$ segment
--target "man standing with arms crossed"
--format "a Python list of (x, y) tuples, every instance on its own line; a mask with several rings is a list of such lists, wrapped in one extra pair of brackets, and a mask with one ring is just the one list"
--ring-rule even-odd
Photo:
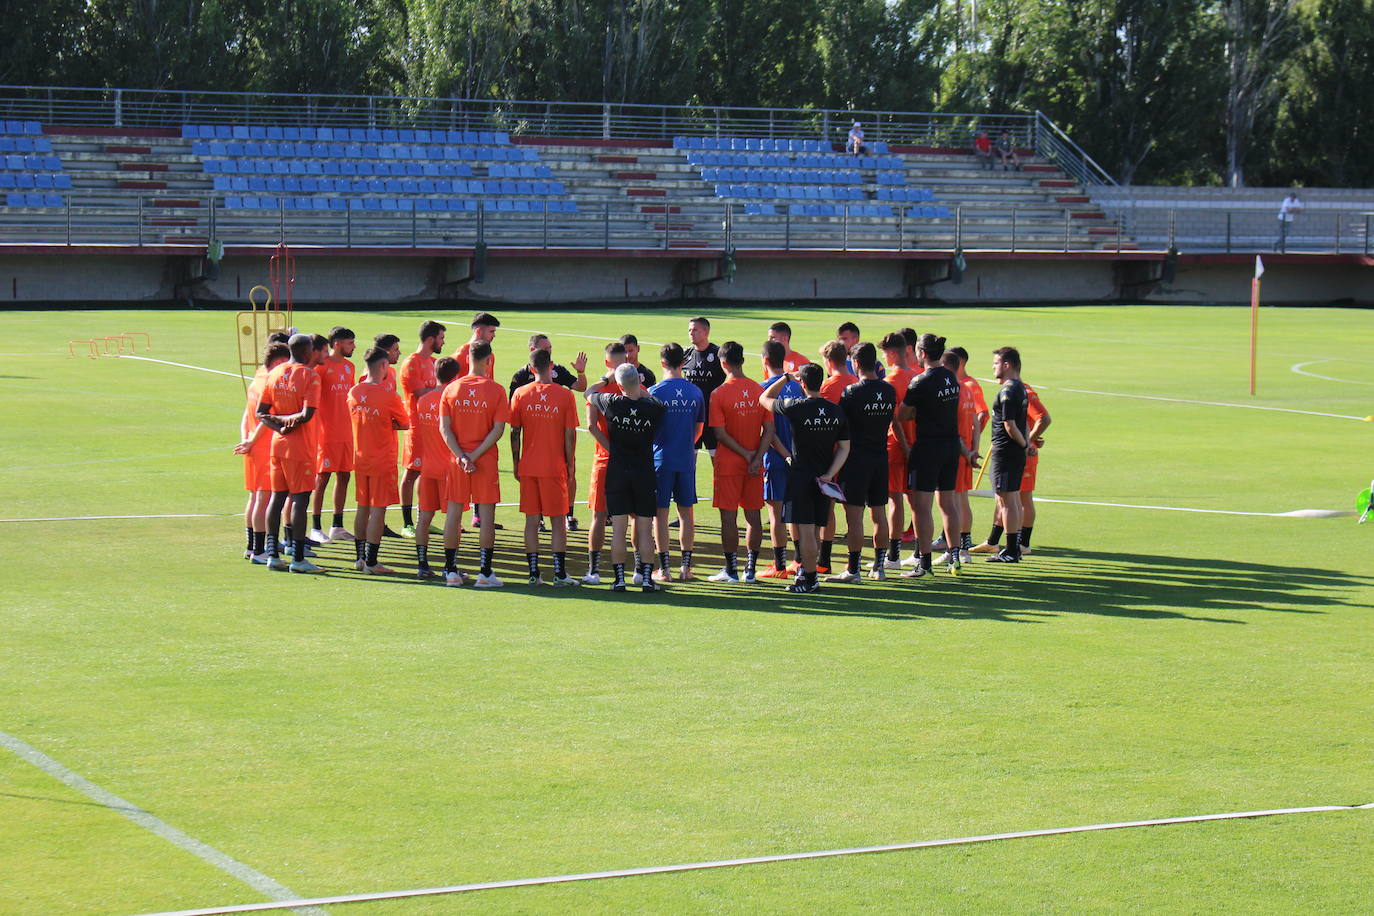
[(449, 509), (445, 527), (446, 584), (457, 585), (463, 581), (455, 566), (461, 524), (461, 507), (471, 501), (479, 532), (480, 569), (475, 584), (483, 588), (502, 587), (504, 583), (494, 574), (492, 565), (495, 537), (494, 510), (501, 497), (496, 446), (509, 420), (509, 403), (504, 388), (490, 378), (491, 347), (488, 342), (479, 340), (471, 345), (468, 353), (470, 372), (454, 380), (445, 390), (441, 400), (441, 430), (446, 444), (456, 460), (450, 474)]
[(706, 418), (706, 404), (698, 388), (682, 377), (681, 366), (686, 354), (680, 344), (668, 343), (661, 348), (659, 357), (665, 378), (649, 390), (649, 394), (664, 404), (665, 410), (654, 441), (653, 454), (656, 477), (656, 497), (657, 511), (655, 523), (658, 568), (652, 576), (656, 582), (672, 581), (669, 570), (670, 554), (669, 506), (676, 502), (680, 527), (679, 540), (682, 556), (680, 575), (683, 580), (691, 580), (695, 532), (694, 507), (696, 500), (696, 442), (700, 438)]
[(745, 515), (747, 558), (743, 579), (746, 583), (755, 583), (757, 558), (762, 540), (761, 510), (764, 502), (763, 458), (773, 439), (773, 415), (759, 405), (758, 398), (763, 389), (758, 383), (746, 377), (743, 372), (744, 352), (740, 344), (731, 340), (718, 350), (728, 379), (712, 392), (708, 422), (714, 432), (718, 448), (715, 462), (713, 505), (720, 510), (722, 547), (726, 564), (720, 572), (710, 577), (710, 581), (733, 583), (741, 581), (735, 564), (739, 543), (737, 512), (742, 509)]
[[(320, 568), (306, 559), (308, 501), (314, 485), (318, 446), (312, 421), (318, 408), (320, 393), (320, 377), (308, 366), (314, 354), (310, 335), (296, 334), (289, 339), (290, 360), (272, 370), (267, 376), (257, 410), (258, 420), (273, 431), (271, 450), (272, 497), (268, 510), (266, 548), (270, 556), (266, 565), (269, 570), (289, 570), (300, 573), (319, 572)], [(291, 504), (289, 522), (292, 534), (293, 560), (289, 565), (280, 556), (276, 538), (288, 498)]]
[(1019, 540), (1022, 512), (1019, 491), (1027, 457), (1037, 452), (1027, 436), (1026, 415), (1028, 401), (1024, 385), (1019, 380), (1021, 360), (1018, 351), (1011, 347), (1003, 347), (993, 352), (993, 375), (1002, 384), (992, 406), (992, 476), (997, 506), (1007, 534), (1007, 545), (998, 553), (986, 558), (987, 562), (1010, 563), (1019, 562), (1021, 557)]
[[(351, 360), (356, 344), (354, 332), (338, 325), (331, 330), (328, 340), (330, 353), (314, 368), (321, 381), (321, 403), (316, 421), (320, 423), (317, 477), (312, 503), (313, 527), (309, 534), (311, 539), (326, 544), (334, 540), (353, 540), (352, 534), (345, 529), (343, 517), (353, 464), (353, 439), (346, 398), (356, 382), (355, 368)], [(332, 526), (326, 530), (322, 524), (323, 500), (331, 475), (335, 475)]]
[(771, 413), (788, 419), (793, 435), (793, 454), (789, 476), (785, 521), (796, 526), (798, 533), (799, 570), (796, 579), (787, 589), (791, 593), (806, 593), (817, 591), (818, 535), (831, 511), (831, 499), (819, 490), (818, 479), (832, 483), (846, 462), (850, 447), (847, 424), (842, 409), (818, 393), (824, 373), (818, 365), (806, 364), (798, 372), (806, 398), (785, 400), (778, 396), (789, 376), (779, 376), (760, 397), (760, 404)]
[(520, 511), (525, 515), (524, 538), (530, 586), (542, 584), (538, 556), (540, 519), (547, 515), (552, 523), (553, 585), (559, 587), (575, 585), (576, 581), (566, 574), (567, 531), (565, 515), (578, 421), (576, 405), (572, 392), (553, 381), (551, 353), (541, 349), (534, 352), (531, 363), (537, 380), (518, 389), (512, 399), (510, 411), (512, 466), (520, 487)]
[[(419, 348), (401, 362), (399, 376), (401, 390), (407, 409), (413, 413), (417, 401), (421, 394), (437, 386), (435, 363), (436, 356), (441, 353), (445, 340), (445, 325), (434, 321), (424, 321), (419, 328)], [(417, 450), (418, 433), (413, 422), (404, 437), (401, 459), (405, 474), (401, 484), (400, 497), (403, 526), (401, 533), (403, 537), (416, 538), (413, 511), (414, 488), (420, 474)]]
[[(1036, 515), (1033, 493), (1036, 483), (1039, 450), (1043, 447), (1043, 434), (1050, 424), (1051, 418), (1034, 388), (1021, 380), (1026, 392), (1027, 400), (1026, 414), (1029, 427), (1027, 438), (1034, 451), (1027, 454), (1025, 469), (1022, 476), (1019, 496), (1022, 512), (1019, 544), (1021, 556), (1031, 554), (1030, 538)], [(1003, 532), (1003, 518), (995, 511), (992, 529), (986, 542), (972, 548), (970, 552), (993, 554), (998, 553), (1000, 539)]]
[(401, 397), (384, 384), (385, 370), (389, 364), (386, 352), (374, 346), (364, 355), (368, 376), (349, 392), (348, 403), (354, 439), (358, 538), (355, 542), (360, 553), (355, 565), (359, 570), (374, 575), (389, 574), (393, 571), (378, 562), (386, 509), (397, 502), (397, 446), (396, 431), (409, 428), (409, 413)]
[(653, 562), (643, 558), (652, 556), (652, 529), (656, 511), (655, 477), (653, 471), (653, 445), (664, 410), (663, 404), (647, 393), (639, 383), (639, 375), (634, 366), (624, 363), (616, 367), (614, 381), (624, 394), (603, 392), (608, 383), (604, 379), (588, 388), (586, 396), (591, 413), (606, 418), (605, 432), (598, 424), (591, 424), (592, 434), (609, 452), (606, 499), (612, 522), (612, 556), (615, 579), (611, 591), (626, 592), (625, 567), (626, 554), (625, 539), (632, 515), (635, 551), (640, 558), (636, 572), (644, 592), (659, 592), (663, 589), (653, 578)]
[(863, 541), (863, 517), (865, 505), (870, 509), (874, 527), (873, 544), (875, 552), (870, 578), (884, 580), (889, 536), (888, 520), (886, 514), (888, 499), (887, 435), (891, 429), (897, 394), (889, 383), (877, 378), (877, 349), (870, 343), (862, 343), (854, 348), (852, 359), (862, 379), (844, 390), (839, 405), (845, 414), (851, 437), (851, 451), (841, 474), (840, 483), (843, 490), (847, 525), (848, 566), (843, 573), (830, 576), (827, 581), (854, 583), (861, 582), (860, 569)]

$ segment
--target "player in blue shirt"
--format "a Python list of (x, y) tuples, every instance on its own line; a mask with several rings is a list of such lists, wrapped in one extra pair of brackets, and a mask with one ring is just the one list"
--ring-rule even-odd
[(696, 501), (696, 443), (700, 437), (706, 421), (706, 400), (698, 386), (683, 377), (682, 368), (686, 355), (683, 347), (675, 343), (662, 345), (659, 356), (665, 379), (648, 390), (651, 395), (664, 404), (666, 409), (655, 438), (653, 452), (657, 483), (657, 513), (655, 530), (658, 566), (652, 577), (659, 582), (672, 581), (669, 570), (670, 554), (669, 505), (676, 503), (680, 525), (679, 540), (682, 556), (680, 575), (684, 581), (692, 578), (692, 555), (694, 548), (694, 505)]
[[(764, 494), (769, 513), (769, 522), (774, 555), (773, 563), (759, 574), (759, 578), (785, 578), (789, 577), (787, 557), (788, 527), (783, 520), (788, 488), (788, 473), (793, 444), (790, 423), (786, 417), (780, 414), (774, 417), (773, 445), (765, 455), (764, 464), (765, 477)], [(763, 344), (762, 357), (765, 380), (763, 385), (766, 390), (784, 373), (787, 350), (781, 342), (770, 339)], [(805, 397), (803, 389), (795, 380), (787, 379), (779, 390), (777, 399), (799, 399)]]

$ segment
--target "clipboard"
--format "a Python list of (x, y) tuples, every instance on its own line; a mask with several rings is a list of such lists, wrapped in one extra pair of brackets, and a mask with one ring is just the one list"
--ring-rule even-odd
[(837, 484), (832, 481), (828, 481), (817, 478), (816, 482), (818, 487), (823, 495), (832, 499), (839, 501), (844, 501), (844, 492)]

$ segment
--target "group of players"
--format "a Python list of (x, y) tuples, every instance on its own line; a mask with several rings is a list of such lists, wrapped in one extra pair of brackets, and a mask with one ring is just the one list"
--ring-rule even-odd
[[(790, 592), (814, 592), (822, 574), (831, 582), (861, 583), (865, 513), (871, 516), (873, 559), (867, 577), (882, 580), (891, 569), (913, 579), (934, 575), (934, 554), (956, 576), (976, 552), (997, 563), (1016, 563), (1030, 550), (1036, 465), (1050, 417), (1034, 391), (1020, 379), (1020, 354), (1009, 346), (994, 351), (991, 371), (1000, 385), (990, 410), (979, 382), (967, 373), (968, 353), (933, 334), (903, 329), (866, 343), (853, 322), (842, 323), (815, 362), (791, 349), (791, 328), (782, 321), (770, 326), (758, 356), (764, 382), (750, 379), (743, 345), (711, 343), (709, 319), (697, 317), (688, 324), (689, 345), (664, 344), (658, 353), (663, 380), (641, 362), (638, 341), (631, 333), (604, 346), (605, 374), (589, 382), (583, 352), (567, 368), (554, 363), (548, 335), (531, 336), (528, 361), (505, 387), (496, 382), (491, 342), (501, 322), (484, 311), (471, 320), (471, 338), (451, 357), (442, 357), (447, 329), (435, 320), (421, 323), (417, 349), (402, 359), (398, 336), (379, 334), (363, 356), (365, 375), (357, 378), (355, 333), (340, 326), (324, 336), (279, 334), (270, 341), (248, 392), (238, 453), (244, 454), (246, 557), (275, 571), (318, 572), (313, 548), (334, 541), (354, 541), (358, 571), (391, 574), (378, 558), (389, 506), (401, 504), (403, 536), (415, 540), (418, 577), (456, 586), (501, 587), (493, 567), (496, 505), (501, 499), (497, 449), (509, 426), (509, 456), (519, 490), (530, 585), (541, 585), (540, 534), (551, 534), (552, 586), (599, 585), (607, 530), (611, 534), (612, 590), (657, 591), (672, 578), (671, 533), (678, 528), (681, 579), (693, 579), (697, 457), (704, 450), (712, 464), (712, 504), (720, 513), (723, 567), (708, 579), (722, 584), (791, 577)], [(568, 530), (576, 530), (576, 436), (580, 429), (596, 440), (586, 502), (591, 507), (586, 573), (574, 579), (567, 566)], [(969, 494), (983, 459), (979, 444), (989, 421), (996, 516), (988, 540), (974, 546)], [(467, 508), (478, 537), (478, 572), (470, 579), (457, 568)], [(837, 501), (847, 522), (845, 567), (831, 574)], [(442, 572), (429, 564), (431, 522), (444, 511)], [(773, 563), (759, 570), (766, 507)], [(356, 501), (355, 535), (343, 526), (350, 481)], [(322, 505), (333, 483), (333, 525), (322, 526)], [(899, 547), (906, 537), (916, 542), (912, 555), (903, 561)], [(745, 522), (744, 565), (739, 562), (741, 512)], [(937, 507), (944, 534), (934, 537)]]

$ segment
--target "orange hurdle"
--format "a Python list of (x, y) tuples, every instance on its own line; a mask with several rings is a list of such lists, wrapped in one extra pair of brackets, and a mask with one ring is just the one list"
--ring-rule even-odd
[(137, 344), (136, 337), (142, 337), (144, 340), (144, 349), (146, 353), (152, 350), (151, 343), (151, 336), (146, 332), (122, 332), (122, 336), (129, 338), (133, 344)]
[(83, 340), (79, 339), (69, 341), (68, 346), (69, 354), (69, 358), (76, 358), (76, 354), (74, 350), (75, 345), (80, 344), (85, 344), (88, 348), (88, 357), (92, 359), (99, 359), (99, 353), (95, 340), (87, 339)]

